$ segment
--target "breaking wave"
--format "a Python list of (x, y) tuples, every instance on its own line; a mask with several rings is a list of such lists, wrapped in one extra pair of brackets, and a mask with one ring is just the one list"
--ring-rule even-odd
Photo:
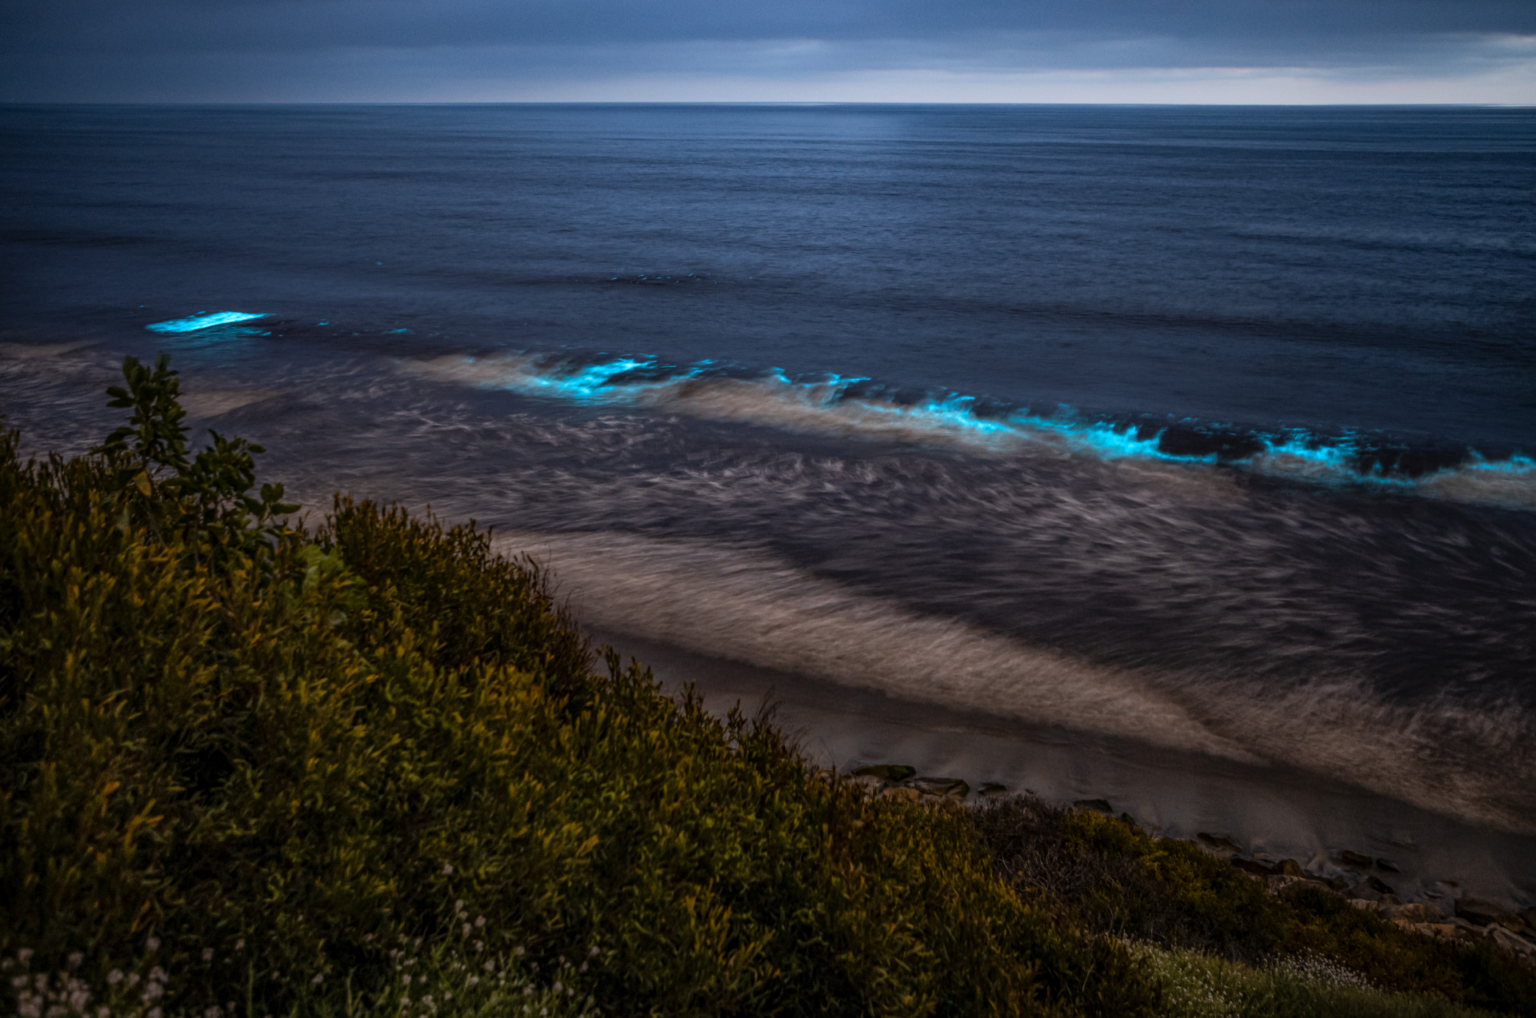
[(1182, 419), (1080, 414), (1065, 406), (1039, 409), (953, 393), (917, 393), (884, 386), (869, 378), (837, 376), (791, 377), (779, 370), (749, 371), (709, 361), (679, 366), (662, 364), (653, 358), (620, 357), (584, 360), (533, 352), (487, 356), (449, 356), (401, 363), (404, 370), (437, 380), (583, 404), (646, 408), (708, 420), (748, 423), (794, 431), (906, 444), (952, 446), (977, 454), (1087, 456), (1103, 460), (1140, 460), (1192, 466), (1226, 466), (1277, 478), (1333, 485), (1354, 484), (1404, 494), (1512, 508), (1536, 509), (1536, 460), (1514, 449), (1492, 456), (1467, 446), (1412, 444), (1379, 433), (1349, 432), (1327, 435), (1300, 428), (1266, 430)]

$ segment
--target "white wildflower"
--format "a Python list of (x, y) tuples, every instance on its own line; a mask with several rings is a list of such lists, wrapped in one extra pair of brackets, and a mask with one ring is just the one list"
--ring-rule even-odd
[(486, 918), (483, 915), (476, 918), (474, 924), (477, 928), (481, 928), (485, 926), (486, 922)]
[(72, 968), (78, 967), (83, 961), (84, 955), (80, 952), (72, 952), (67, 957), (68, 964)]
[(27, 965), (34, 954), (33, 950), (29, 948), (21, 948), (16, 952), (18, 961), (23, 965)]
[(211, 948), (204, 948), (201, 953), (203, 962), (210, 962), (214, 957), (215, 951)]
[(312, 985), (320, 986), (324, 981), (324, 977), (323, 973), (317, 973), (311, 980)]
[(146, 950), (150, 952), (154, 952), (158, 950), (161, 944), (159, 938), (151, 936), (146, 939)]
[(116, 986), (124, 980), (124, 973), (119, 969), (113, 969), (108, 973), (107, 980), (109, 986)]
[(451, 864), (446, 864), (443, 866), (442, 873), (444, 875), (453, 875), (454, 870)]

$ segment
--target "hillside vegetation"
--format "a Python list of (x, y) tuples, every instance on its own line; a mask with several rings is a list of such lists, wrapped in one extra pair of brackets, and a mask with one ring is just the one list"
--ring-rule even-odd
[[(1008, 822), (884, 800), (809, 766), (770, 723), (663, 697), (648, 671), (608, 654), (598, 670), (573, 621), (551, 599), (536, 564), (493, 556), (486, 532), (347, 498), (300, 530), (278, 484), (255, 486), (256, 445), (214, 434), (201, 452), (189, 449), (175, 374), (163, 359), (152, 369), (129, 360), (113, 400), (131, 419), (89, 457), (22, 461), (14, 432), (0, 436), (0, 967), (18, 1018), (315, 1015), (1142, 1015), (1182, 1013), (1203, 951), (1260, 936), (1263, 954), (1319, 943), (1252, 894), (1217, 907), (1212, 873), (1160, 851), (1133, 826), (1046, 813)], [(1403, 982), (1404, 962), (1355, 951), (1351, 926), (1319, 912), (1318, 929), (1341, 929), (1333, 955), (1387, 983), (1513, 1011), (1526, 983), (1451, 960), (1445, 985)], [(1055, 888), (1003, 863), (1021, 837), (1099, 860), (1094, 881)], [(1138, 917), (1148, 901), (1196, 916), (1219, 942), (1183, 938)], [(1131, 942), (1159, 939), (1182, 955)]]

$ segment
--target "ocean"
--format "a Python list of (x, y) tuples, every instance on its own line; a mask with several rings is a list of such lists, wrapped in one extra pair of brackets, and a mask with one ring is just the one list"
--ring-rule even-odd
[(1214, 833), (1327, 870), (1345, 847), (1394, 860), (1406, 898), (1468, 890), (1527, 905), (1536, 897), (1536, 110), (1489, 108), (698, 105), (146, 107), (0, 106), (0, 410), (32, 450), (84, 451), (117, 423), (102, 394), (125, 356), (173, 355), (192, 423), (264, 443), (262, 470), (318, 515), (338, 490), (493, 526), (501, 549), (541, 560), (593, 636), (653, 663), (664, 682), (696, 681), (713, 705), (773, 703), (814, 760), (842, 768), (890, 761), (1066, 800), (1101, 797), (1168, 834)]

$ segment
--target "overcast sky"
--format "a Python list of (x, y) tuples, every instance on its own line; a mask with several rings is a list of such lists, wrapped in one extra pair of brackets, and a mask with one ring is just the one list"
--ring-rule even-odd
[(694, 0), (0, 0), (0, 101), (905, 101), (1042, 102), (1479, 102), (1536, 104), (1536, 0), (785, 0), (757, 3)]

